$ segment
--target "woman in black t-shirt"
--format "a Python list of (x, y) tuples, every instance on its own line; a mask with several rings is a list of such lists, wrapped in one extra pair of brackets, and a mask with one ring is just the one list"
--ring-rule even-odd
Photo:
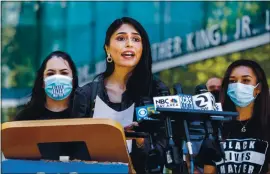
[(228, 68), (225, 74), (222, 86), (220, 97), (224, 111), (237, 111), (239, 114), (237, 120), (226, 123), (223, 124), (222, 131), (224, 140), (222, 143), (225, 154), (222, 155), (219, 150), (204, 147), (201, 149), (208, 149), (203, 152), (201, 151), (203, 157), (202, 161), (204, 162), (204, 173), (265, 173), (269, 171), (268, 166), (270, 162), (269, 159), (269, 123), (269, 89), (264, 71), (256, 62), (248, 60), (239, 60), (232, 63)]
[(77, 71), (74, 63), (71, 58), (67, 53), (59, 51), (55, 51), (48, 55), (37, 72), (37, 76), (33, 87), (30, 102), (15, 116), (15, 121), (30, 120), (50, 119), (65, 118), (69, 118), (70, 116), (69, 108), (72, 104), (73, 93), (78, 86), (78, 80)]
[[(71, 118), (70, 109), (72, 105), (73, 95), (74, 91), (78, 86), (78, 80), (77, 71), (74, 63), (71, 58), (67, 53), (59, 51), (55, 51), (48, 55), (37, 72), (37, 76), (33, 87), (30, 101), (26, 105), (15, 117), (14, 121), (35, 120), (58, 119)], [(54, 160), (59, 160), (59, 156), (63, 155), (67, 155), (71, 158), (88, 159), (88, 153), (82, 152), (84, 149), (80, 150), (80, 154), (76, 150), (76, 155), (70, 153), (74, 153), (70, 149), (79, 148), (80, 144), (66, 143), (48, 143), (44, 144), (40, 144), (39, 149), (41, 153), (43, 159)]]

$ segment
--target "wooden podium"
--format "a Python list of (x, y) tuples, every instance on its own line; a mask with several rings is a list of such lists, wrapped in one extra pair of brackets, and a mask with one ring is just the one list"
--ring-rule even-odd
[(77, 118), (75, 119), (62, 119), (48, 120), (26, 121), (21, 121), (7, 122), (2, 124), (2, 152), (7, 159), (41, 159), (41, 154), (38, 147), (38, 143), (67, 142), (81, 141), (85, 142), (88, 151), (91, 157), (91, 161), (106, 162), (118, 162), (127, 163), (129, 166), (129, 171), (134, 173), (133, 167), (128, 153), (124, 131), (120, 123), (110, 119)]

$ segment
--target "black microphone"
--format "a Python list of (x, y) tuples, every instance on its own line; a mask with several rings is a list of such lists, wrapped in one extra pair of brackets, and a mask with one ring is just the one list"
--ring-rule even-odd
[[(192, 166), (193, 164), (193, 156), (192, 143), (191, 143), (189, 130), (187, 120), (183, 120), (185, 133), (186, 143), (187, 149), (190, 155), (190, 159)], [(174, 87), (174, 91), (176, 95), (180, 95), (181, 93), (183, 96), (183, 90), (181, 84), (175, 84)], [(182, 170), (184, 171), (188, 171), (188, 169), (186, 161), (182, 161)], [(182, 155), (184, 155), (183, 153)], [(192, 170), (191, 172), (193, 172)]]
[[(220, 123), (214, 122), (213, 122), (210, 120), (206, 120), (204, 121), (205, 137), (201, 146), (200, 151), (205, 151), (204, 149), (207, 147), (213, 149), (219, 149), (222, 158), (223, 157), (225, 156), (223, 147), (221, 143), (220, 143), (222, 140), (221, 127)], [(205, 93), (209, 92), (206, 86), (207, 85), (202, 84), (195, 86), (195, 93), (196, 95)], [(202, 156), (206, 155), (208, 154), (203, 154), (199, 153), (196, 158), (199, 160), (197, 161), (201, 161)], [(212, 105), (216, 107), (216, 103), (214, 101), (212, 104)], [(216, 139), (214, 133), (217, 133), (217, 137)], [(213, 131), (216, 127), (217, 131)], [(212, 98), (211, 101), (213, 101), (214, 100)], [(196, 106), (196, 102), (195, 100), (195, 104)], [(207, 98), (207, 96), (204, 97)]]
[[(196, 98), (194, 98), (195, 107), (197, 107), (197, 109), (202, 108), (204, 110), (208, 110), (213, 107), (214, 107), (215, 103), (211, 97), (211, 96), (204, 94), (202, 93), (206, 93), (209, 92), (206, 86), (207, 85), (202, 84), (195, 86), (195, 90)], [(204, 120), (204, 125), (206, 133), (207, 138), (210, 138), (208, 139), (213, 140), (213, 133), (212, 122), (210, 120), (206, 120), (205, 122)], [(198, 95), (201, 94), (203, 95)], [(208, 105), (210, 106), (207, 106)]]
[(198, 84), (195, 88), (195, 94), (201, 94), (207, 92), (209, 92), (206, 86), (207, 85), (201, 84), (199, 86)]
[[(166, 117), (165, 121), (167, 137), (169, 138), (169, 141), (166, 150), (166, 161), (165, 166), (170, 169), (176, 169), (180, 167), (181, 163), (183, 163), (183, 161), (181, 157), (182, 154), (178, 147), (175, 143), (173, 139), (173, 133), (172, 129), (171, 118), (170, 117)], [(181, 84), (178, 83), (173, 86), (173, 88), (174, 94), (178, 94), (183, 92)]]
[(147, 156), (146, 161), (146, 172), (149, 173), (160, 173), (161, 171), (162, 165), (161, 167), (160, 156), (161, 158), (160, 152), (159, 152), (157, 147), (156, 146), (156, 141), (155, 143), (153, 137), (155, 136), (152, 134), (150, 134), (148, 140), (149, 138), (150, 149)]
[(170, 94), (169, 89), (163, 89), (158, 91), (158, 96), (169, 96)]
[(153, 102), (152, 98), (148, 97), (141, 97), (140, 100), (140, 106), (143, 106), (153, 104)]
[(135, 108), (137, 121), (144, 120), (144, 119), (149, 120), (153, 119), (149, 117), (151, 114), (158, 113), (155, 110), (152, 98), (148, 97), (141, 97), (139, 103), (137, 107)]
[(140, 100), (140, 106), (136, 108), (136, 115), (138, 122), (139, 120), (139, 125), (138, 130), (143, 129), (144, 131), (148, 131), (148, 135), (147, 137), (149, 142), (150, 148), (149, 150), (146, 158), (145, 169), (147, 173), (160, 173), (162, 168), (160, 160), (161, 156), (159, 151), (155, 144), (157, 143), (155, 140), (154, 135), (157, 130), (157, 127), (154, 122), (151, 125), (151, 127), (149, 126), (148, 125), (146, 130), (145, 126), (142, 126), (143, 122), (150, 121), (155, 121), (147, 116), (157, 112), (154, 109), (153, 100), (149, 97), (141, 97)]
[(181, 84), (179, 83), (177, 83), (173, 85), (173, 90), (175, 95), (179, 94), (183, 94), (183, 90)]

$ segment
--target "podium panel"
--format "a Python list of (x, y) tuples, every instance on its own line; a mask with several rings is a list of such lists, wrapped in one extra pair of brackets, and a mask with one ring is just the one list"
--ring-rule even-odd
[(106, 162), (116, 162), (127, 163), (132, 169), (132, 164), (127, 149), (126, 140), (123, 128), (120, 123), (110, 119), (77, 118), (75, 119), (64, 119), (46, 120), (24, 121), (7, 122), (2, 124), (2, 152), (7, 159), (21, 159), (34, 160), (41, 159), (41, 154), (38, 147), (38, 144), (52, 142), (85, 142), (86, 146), (91, 158), (91, 161)]
[(42, 161), (22, 160), (14, 160), (10, 159), (12, 160), (6, 160), (2, 162), (2, 172), (3, 174), (18, 173), (35, 173), (39, 172), (48, 173), (58, 173), (56, 174), (63, 173), (68, 173), (75, 172), (79, 174), (80, 173), (128, 173), (128, 164), (124, 163), (108, 163), (86, 162), (82, 162), (77, 161), (77, 162), (72, 161), (68, 162), (48, 162), (41, 160)]

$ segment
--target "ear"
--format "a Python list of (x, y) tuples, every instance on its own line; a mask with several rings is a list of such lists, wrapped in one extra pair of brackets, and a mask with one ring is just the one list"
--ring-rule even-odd
[(259, 83), (257, 87), (256, 87), (254, 91), (255, 95), (256, 96), (260, 94), (262, 86), (261, 87), (261, 83)]
[(109, 47), (106, 45), (105, 44), (105, 49), (108, 56), (109, 53)]

